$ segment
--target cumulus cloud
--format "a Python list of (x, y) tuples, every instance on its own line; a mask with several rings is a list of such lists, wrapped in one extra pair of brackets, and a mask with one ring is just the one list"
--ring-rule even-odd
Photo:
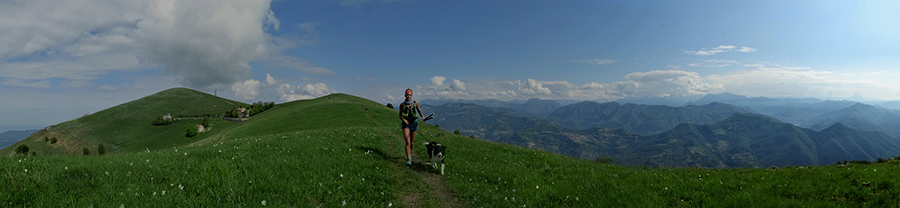
[(440, 76), (434, 76), (430, 79), (432, 83), (432, 84), (436, 86), (440, 86), (443, 85), (443, 81), (447, 78)]
[(292, 86), (288, 84), (283, 84), (276, 88), (276, 90), (280, 96), (282, 100), (287, 101), (291, 101), (307, 99), (311, 99), (329, 94), (336, 92), (329, 88), (323, 83), (317, 83), (315, 84), (307, 84), (304, 86)]
[(543, 86), (543, 83), (535, 80), (533, 79), (528, 79), (525, 83), (521, 83), (519, 87), (519, 90), (527, 94), (542, 94), (549, 95), (552, 93), (549, 88)]
[(231, 85), (231, 89), (237, 99), (248, 100), (255, 99), (259, 95), (260, 85), (260, 81), (252, 79), (241, 82), (236, 82)]
[(164, 72), (184, 76), (183, 84), (190, 87), (203, 88), (217, 84), (231, 83), (249, 77), (251, 72), (250, 62), (262, 59), (268, 51), (269, 43), (266, 32), (268, 28), (277, 29), (279, 23), (270, 9), (270, 1), (226, 1), (213, 3), (205, 2), (175, 1), (151, 1), (147, 7), (146, 17), (137, 22), (138, 34), (141, 38), (147, 59), (162, 66)]
[(613, 63), (617, 61), (618, 60), (600, 59), (583, 59), (581, 60), (574, 60), (571, 62), (582, 63), (589, 63), (601, 65), (604, 64)]
[(181, 77), (181, 84), (188, 87), (203, 89), (225, 86), (250, 78), (251, 71), (250, 62), (259, 61), (268, 62), (276, 66), (296, 69), (309, 74), (334, 74), (330, 70), (315, 66), (305, 59), (281, 55), (281, 51), (297, 45), (309, 45), (318, 41), (317, 23), (305, 23), (297, 25), (308, 34), (296, 41), (272, 36), (268, 32), (280, 29), (280, 22), (270, 8), (272, 1), (170, 1), (0, 1), (0, 19), (17, 21), (0, 21), (0, 52), (0, 77), (25, 80), (63, 79), (75, 82), (86, 82), (114, 71), (133, 71), (161, 67), (164, 74)]
[(273, 77), (268, 73), (265, 75), (267, 76), (266, 79), (266, 84), (269, 85), (275, 84), (276, 82), (275, 78)]
[(466, 90), (466, 87), (464, 82), (460, 81), (461, 80), (454, 79), (452, 85), (451, 83), (450, 89), (458, 91), (462, 91)]

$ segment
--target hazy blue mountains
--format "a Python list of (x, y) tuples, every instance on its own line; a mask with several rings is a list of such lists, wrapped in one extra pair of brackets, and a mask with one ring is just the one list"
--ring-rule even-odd
[(32, 134), (38, 131), (39, 130), (11, 130), (13, 131), (9, 131), (1, 133), (0, 134), (0, 149), (5, 148), (22, 140), (28, 137)]
[(870, 105), (858, 103), (849, 107), (836, 111), (817, 116), (807, 121), (803, 126), (807, 126), (814, 130), (822, 130), (836, 123), (842, 123), (848, 127), (858, 130), (867, 131), (878, 131), (883, 132), (895, 138), (900, 138), (900, 112)]
[(562, 126), (575, 129), (583, 129), (601, 127), (623, 129), (643, 134), (656, 134), (673, 128), (683, 123), (710, 124), (723, 120), (736, 113), (747, 113), (748, 111), (731, 105), (715, 102), (700, 106), (694, 105), (679, 107), (656, 105), (641, 105), (628, 103), (623, 105), (616, 102), (602, 103), (587, 101), (561, 107), (547, 116), (548, 119)]
[(624, 163), (653, 166), (689, 166), (725, 168), (730, 167), (757, 167), (797, 165), (825, 165), (847, 160), (864, 160), (873, 161), (879, 158), (887, 158), (900, 155), (900, 142), (881, 132), (869, 131), (858, 131), (839, 123), (833, 125), (820, 131), (816, 131), (781, 122), (764, 116), (752, 114), (737, 114), (716, 124), (708, 125), (682, 124), (671, 130), (660, 134), (648, 136), (635, 145), (631, 152), (620, 157)]

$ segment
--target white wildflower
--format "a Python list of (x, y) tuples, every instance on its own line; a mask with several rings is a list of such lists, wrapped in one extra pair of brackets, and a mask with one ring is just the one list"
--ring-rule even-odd
[(161, 193), (163, 195), (165, 195), (165, 191), (166, 192), (164, 189)]
[(24, 172), (28, 172), (27, 169), (24, 169)]
[(157, 195), (157, 192), (153, 192), (153, 196)]
[(261, 200), (263, 201), (261, 202), (264, 207), (266, 205), (266, 201), (265, 200)]
[(66, 170), (69, 168), (65, 167)]
[(340, 177), (343, 177), (343, 174), (340, 174)]
[(536, 186), (536, 189), (539, 189), (539, 186)]
[(346, 205), (346, 201), (342, 201), (342, 206), (345, 206)]
[(184, 186), (183, 187), (180, 183), (179, 185), (179, 189), (182, 190), (183, 190)]
[(390, 203), (389, 202), (388, 207), (391, 207), (392, 205), (392, 203)]

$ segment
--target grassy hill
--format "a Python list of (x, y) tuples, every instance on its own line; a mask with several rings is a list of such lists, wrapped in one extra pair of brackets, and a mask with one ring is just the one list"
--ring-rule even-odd
[[(235, 124), (218, 119), (211, 119), (212, 132), (190, 139), (185, 139), (183, 135), (188, 127), (202, 123), (198, 115), (212, 114), (221, 116), (225, 111), (233, 109), (238, 105), (247, 105), (236, 101), (229, 100), (186, 88), (173, 88), (69, 121), (48, 127), (33, 134), (29, 137), (0, 151), (0, 155), (13, 155), (15, 147), (23, 144), (27, 145), (35, 153), (40, 155), (59, 154), (82, 155), (82, 149), (86, 147), (95, 155), (99, 144), (104, 144), (107, 152), (130, 151), (165, 148), (180, 146), (203, 139), (205, 135), (210, 135)], [(166, 114), (187, 117), (173, 124), (162, 126), (152, 126), (150, 122), (158, 117)], [(45, 137), (59, 139), (55, 144), (45, 141)]]
[[(880, 164), (761, 169), (644, 168), (603, 164), (545, 152), (454, 135), (427, 124), (420, 125), (413, 167), (406, 167), (396, 111), (371, 101), (348, 95), (334, 94), (321, 98), (284, 103), (245, 122), (213, 127), (220, 130), (198, 139), (170, 138), (183, 140), (184, 145), (146, 150), (123, 149), (114, 155), (79, 157), (63, 155), (1, 157), (0, 172), (7, 177), (0, 181), (0, 187), (7, 187), (0, 195), (0, 203), (10, 206), (77, 207), (128, 207), (162, 204), (175, 207), (188, 206), (232, 207), (257, 206), (297, 207), (648, 207), (696, 206), (761, 207), (807, 206), (814, 207), (896, 206), (900, 197), (897, 178), (900, 174), (900, 161), (893, 160)], [(422, 144), (426, 139), (448, 145), (447, 172), (442, 176), (420, 162), (426, 160)]]

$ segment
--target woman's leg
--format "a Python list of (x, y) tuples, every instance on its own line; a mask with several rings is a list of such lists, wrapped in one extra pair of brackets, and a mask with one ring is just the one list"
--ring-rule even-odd
[(410, 138), (409, 143), (410, 145), (409, 144), (410, 149), (412, 149), (414, 142), (417, 132), (418, 131), (411, 131), (410, 134)]
[(411, 161), (411, 157), (410, 155), (411, 151), (411, 147), (412, 143), (411, 140), (411, 136), (410, 129), (404, 128), (402, 129), (406, 145), (405, 143), (405, 148), (408, 161)]

